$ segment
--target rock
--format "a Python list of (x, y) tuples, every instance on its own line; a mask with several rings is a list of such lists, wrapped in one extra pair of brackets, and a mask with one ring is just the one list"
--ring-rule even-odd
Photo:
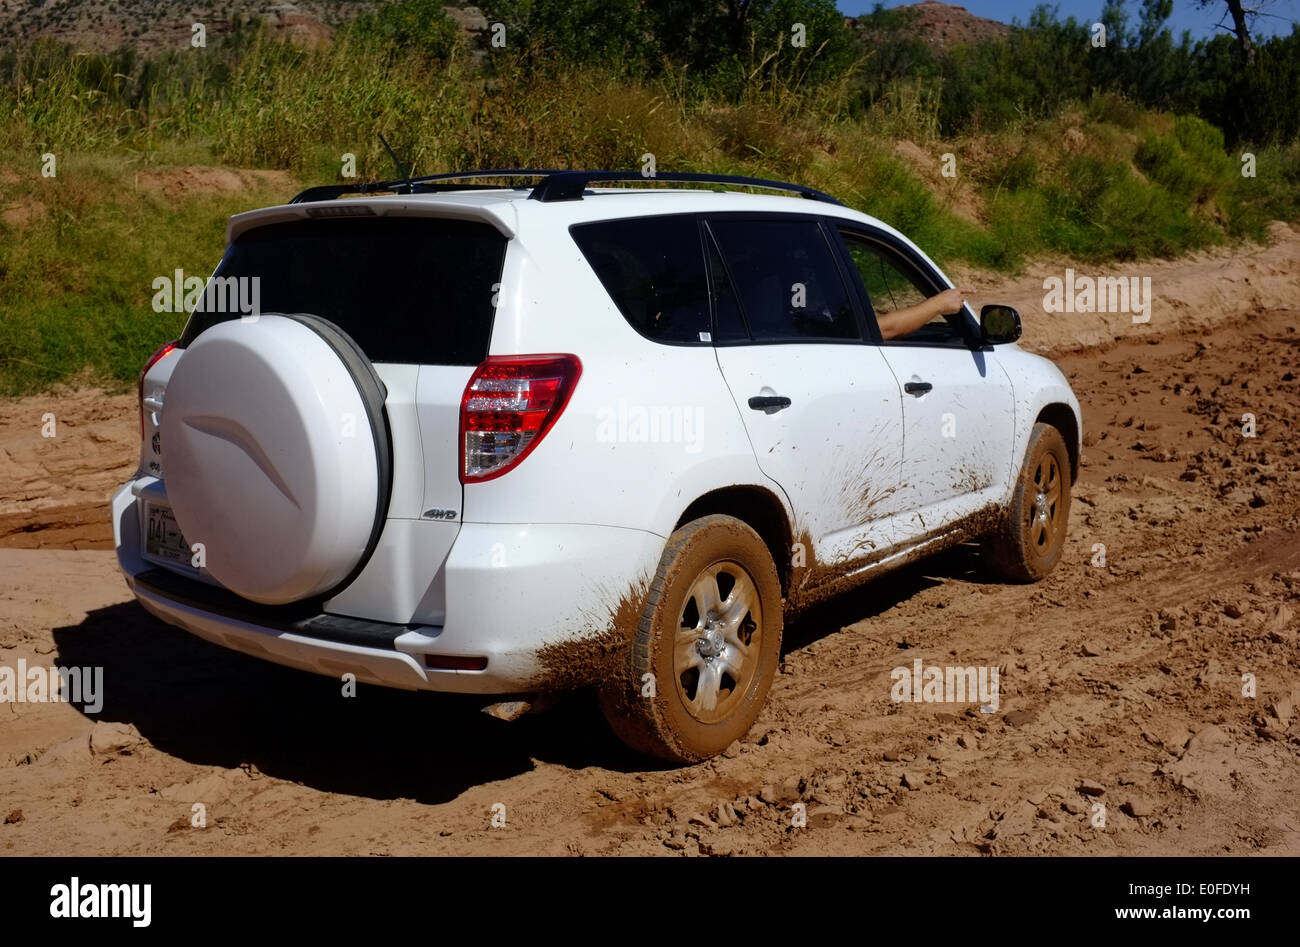
[(1244, 610), (1240, 604), (1236, 602), (1229, 602), (1223, 608), (1224, 614), (1233, 619), (1239, 619), (1244, 615)]
[(1203, 728), (1191, 737), (1184, 746), (1183, 756), (1204, 751), (1218, 745), (1226, 744), (1229, 740), (1227, 735), (1218, 725), (1210, 725)]
[(724, 802), (719, 804), (715, 812), (715, 818), (718, 825), (724, 827), (728, 827), (737, 823), (738, 817), (736, 812), (730, 802)]
[(885, 751), (882, 756), (884, 761), (889, 762), (898, 762), (900, 759), (900, 751), (891, 750), (889, 751)]
[(513, 722), (528, 714), (532, 709), (531, 703), (527, 701), (515, 700), (494, 703), (483, 707), (482, 712), (497, 719), (507, 722)]
[(899, 784), (909, 790), (915, 791), (921, 789), (924, 785), (924, 780), (922, 776), (914, 772), (909, 771), (904, 773)]
[(1285, 739), (1285, 729), (1278, 720), (1270, 716), (1264, 719), (1263, 724), (1257, 727), (1255, 731), (1258, 736), (1267, 739), (1280, 741)]
[(1089, 779), (1082, 779), (1078, 787), (1078, 791), (1085, 795), (1097, 797), (1104, 794), (1105, 788), (1101, 784)]
[(1121, 811), (1133, 818), (1148, 818), (1154, 813), (1154, 807), (1151, 802), (1139, 797), (1129, 797), (1121, 806)]
[(119, 723), (96, 722), (90, 734), (89, 745), (92, 754), (96, 756), (106, 756), (117, 755), (143, 743), (144, 739), (133, 726)]
[(1269, 711), (1276, 717), (1282, 728), (1284, 730), (1288, 727), (1293, 713), (1294, 703), (1292, 696), (1289, 694), (1271, 702), (1269, 706)]
[(715, 829), (719, 826), (702, 813), (698, 813), (691, 816), (689, 820), (689, 824), (698, 825), (706, 828)]
[(1198, 673), (1196, 678), (1197, 682), (1203, 686), (1210, 686), (1223, 678), (1223, 665), (1217, 660), (1211, 657)]
[(808, 827), (824, 827), (832, 824), (843, 816), (843, 811), (839, 806), (826, 805), (815, 807), (807, 812)]
[(1041, 805), (1047, 797), (1048, 793), (1046, 790), (1038, 790), (1031, 793), (1026, 797), (1029, 802), (1034, 805), (1037, 806)]
[(1081, 815), (1086, 811), (1086, 807), (1075, 799), (1067, 799), (1062, 801), (1061, 806), (1065, 811), (1073, 815)]
[(1081, 647), (1082, 656), (1091, 657), (1101, 656), (1102, 651), (1095, 643), (1089, 642), (1084, 642)]
[(770, 805), (776, 804), (779, 798), (777, 791), (772, 785), (768, 784), (763, 786), (759, 792), (758, 797), (761, 801)]
[(1037, 716), (1036, 712), (1028, 709), (1012, 711), (1003, 716), (1003, 722), (1009, 726), (1014, 727), (1020, 727), (1030, 723), (1036, 720)]
[(4, 820), (4, 825), (16, 824), (24, 821), (23, 809), (19, 808), (16, 808), (7, 815)]
[(1270, 632), (1283, 632), (1287, 630), (1293, 622), (1294, 617), (1292, 611), (1286, 603), (1280, 603), (1273, 614), (1268, 623), (1267, 628)]
[(704, 855), (716, 857), (732, 857), (742, 853), (744, 846), (742, 839), (723, 836), (718, 838), (699, 842), (699, 851)]

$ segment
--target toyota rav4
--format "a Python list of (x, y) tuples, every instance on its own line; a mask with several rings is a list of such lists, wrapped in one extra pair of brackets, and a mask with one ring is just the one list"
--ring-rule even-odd
[(217, 644), (302, 670), (389, 686), (529, 700), (593, 684), (612, 729), (633, 748), (680, 763), (710, 758), (744, 735), (761, 709), (779, 661), (783, 622), (803, 607), (953, 544), (977, 540), (990, 567), (1015, 582), (1041, 579), (1060, 559), (1080, 450), (1080, 408), (1063, 375), (1047, 360), (1019, 350), (1020, 316), (1003, 305), (938, 317), (903, 338), (883, 340), (879, 318), (953, 286), (935, 264), (903, 234), (812, 189), (768, 180), (662, 173), (656, 180), (691, 186), (612, 186), (636, 173), (491, 171), (309, 189), (287, 204), (231, 218), (225, 254), (179, 339), (151, 356), (140, 377), (141, 467), (112, 499), (118, 561), (139, 602), (159, 618)]

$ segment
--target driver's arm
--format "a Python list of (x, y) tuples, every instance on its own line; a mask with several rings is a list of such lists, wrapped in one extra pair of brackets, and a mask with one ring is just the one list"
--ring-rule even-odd
[(878, 322), (884, 341), (907, 336), (936, 317), (956, 314), (961, 308), (967, 295), (971, 295), (974, 291), (966, 286), (946, 290), (927, 299), (916, 305), (877, 316)]

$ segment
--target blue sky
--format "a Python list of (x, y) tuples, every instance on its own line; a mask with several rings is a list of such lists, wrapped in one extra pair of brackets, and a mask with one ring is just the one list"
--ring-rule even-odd
[[(1226, 5), (1219, 1), (1202, 10), (1196, 0), (1174, 0), (1174, 11), (1167, 25), (1177, 39), (1185, 29), (1191, 31), (1193, 39), (1207, 38), (1215, 33), (1215, 24), (1222, 18), (1225, 25), (1231, 26), (1230, 18), (1226, 18)], [(953, 5), (962, 6), (975, 15), (1008, 23), (1016, 19), (1026, 22), (1032, 9), (1038, 5), (1037, 0), (953, 0)], [(1260, 36), (1291, 32), (1293, 22), (1300, 21), (1300, 0), (1273, 0), (1263, 11), (1275, 16), (1262, 16), (1256, 22), (1254, 33)], [(1062, 0), (1056, 4), (1061, 20), (1071, 16), (1080, 21), (1094, 22), (1102, 8), (1104, 0)], [(837, 0), (837, 7), (846, 15), (858, 15), (871, 11), (876, 0)], [(1131, 25), (1135, 25), (1140, 11), (1140, 0), (1128, 0), (1127, 7)], [(886, 7), (909, 5), (912, 0), (882, 0)]]

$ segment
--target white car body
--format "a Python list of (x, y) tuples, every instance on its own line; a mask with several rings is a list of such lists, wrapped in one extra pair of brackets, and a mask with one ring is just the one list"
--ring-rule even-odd
[[(209, 570), (145, 552), (145, 503), (168, 508), (167, 437), (156, 447), (168, 411), (168, 383), (188, 354), (177, 348), (150, 365), (143, 379), (141, 467), (112, 497), (119, 564), (142, 605), (161, 619), (217, 644), (296, 668), (399, 688), (490, 694), (534, 693), (585, 683), (584, 646), (605, 642), (656, 568), (668, 537), (689, 513), (760, 509), (755, 527), (771, 545), (793, 609), (816, 590), (861, 582), (932, 550), (976, 536), (982, 515), (1007, 504), (1033, 424), (1045, 416), (1064, 429), (1076, 471), (1081, 429), (1078, 402), (1056, 366), (1011, 344), (972, 347), (827, 343), (679, 345), (650, 340), (630, 325), (569, 233), (571, 224), (677, 214), (808, 216), (886, 237), (952, 285), (908, 238), (876, 220), (837, 204), (734, 192), (592, 189), (584, 199), (548, 203), (505, 189), (367, 197), (288, 205), (242, 214), (229, 221), (228, 242), (268, 224), (320, 216), (339, 206), (381, 217), (425, 216), (488, 223), (508, 239), (488, 354), (493, 357), (571, 352), (581, 361), (581, 374), (560, 417), (522, 461), (494, 480), (462, 483), (457, 445), (461, 402), (475, 367), (376, 362), (392, 444), (392, 484), (381, 530), (360, 571), (320, 602), (320, 627), (263, 619), (278, 605), (207, 596), (222, 584)], [(294, 346), (293, 328), (268, 317), (228, 329), (274, 345)], [(335, 484), (321, 482), (318, 503), (347, 519), (354, 476), (341, 467)], [(250, 503), (280, 503), (249, 465), (242, 491)], [(792, 399), (786, 410), (750, 410), (746, 399), (768, 393)], [(932, 381), (928, 393), (906, 393), (905, 383)], [(364, 512), (374, 498), (361, 489), (353, 505)], [(223, 380), (210, 378), (215, 401)]]

